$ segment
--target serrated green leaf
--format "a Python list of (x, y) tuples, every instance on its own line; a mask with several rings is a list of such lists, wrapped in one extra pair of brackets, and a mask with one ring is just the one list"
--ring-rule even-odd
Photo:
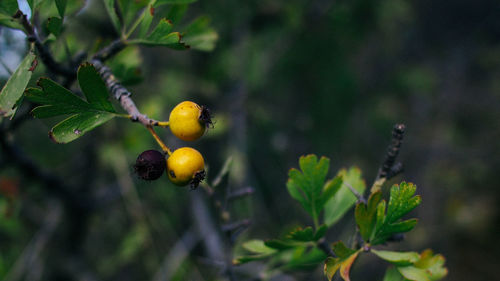
[(399, 185), (394, 185), (391, 189), (389, 201), (386, 212), (384, 217), (385, 205), (385, 201), (381, 202), (377, 209), (376, 230), (371, 234), (370, 242), (374, 245), (385, 243), (386, 240), (394, 234), (406, 232), (414, 228), (417, 222), (417, 219), (412, 219), (403, 221), (399, 221), (402, 217), (408, 213), (421, 203), (421, 199), (420, 196), (414, 196), (416, 189), (415, 184), (403, 182)]
[(360, 193), (362, 194), (366, 187), (365, 183), (361, 176), (361, 170), (356, 167), (352, 167), (348, 170), (343, 169), (338, 172), (338, 176), (342, 177), (344, 182), (340, 188), (336, 193), (325, 205), (324, 221), (328, 226), (332, 225), (342, 218), (347, 211), (356, 203), (357, 199), (355, 195), (353, 195), (351, 191), (345, 183), (349, 184)]
[(48, 31), (52, 34), (56, 36), (56, 37), (59, 36), (62, 30), (62, 19), (57, 17), (51, 17), (47, 19), (46, 26)]
[(86, 112), (87, 110), (80, 108), (62, 106), (48, 105), (42, 105), (44, 106), (39, 106), (33, 109), (31, 112), (32, 115), (37, 118), (47, 118), (62, 115), (72, 114)]
[(445, 259), (442, 255), (438, 254), (434, 255), (431, 249), (427, 249), (422, 252), (420, 256), (420, 260), (414, 264), (418, 268), (425, 269), (426, 273), (427, 273), (430, 280), (439, 280), (445, 277), (449, 271), (444, 267)]
[(64, 18), (66, 8), (67, 4), (67, 0), (55, 0), (55, 3), (59, 14), (61, 18)]
[(386, 270), (383, 281), (405, 281), (408, 279), (406, 279), (401, 275), (396, 267), (392, 266)]
[(268, 247), (278, 250), (285, 250), (293, 248), (297, 245), (296, 243), (292, 243), (292, 242), (279, 239), (272, 239), (264, 241), (264, 244)]
[(346, 247), (344, 243), (339, 241), (332, 245), (332, 249), (337, 256), (338, 257), (328, 257), (325, 263), (324, 268), (324, 272), (328, 279), (331, 281), (336, 272), (340, 270), (340, 274), (343, 279), (349, 281), (350, 279), (349, 275), (350, 269), (352, 265), (356, 259), (359, 253), (359, 249), (358, 251)]
[(87, 112), (71, 116), (68, 118), (55, 125), (49, 133), (51, 139), (58, 143), (67, 143), (72, 141), (82, 136), (87, 132), (108, 121), (115, 117), (115, 114), (110, 113), (106, 112)]
[(210, 51), (214, 49), (218, 36), (217, 32), (209, 26), (211, 20), (207, 17), (199, 17), (190, 24), (186, 29), (183, 34), (183, 39), (190, 48), (199, 50), (204, 51)]
[(178, 32), (170, 32), (172, 29), (172, 25), (171, 21), (166, 19), (162, 19), (149, 35), (145, 38), (140, 38), (129, 41), (133, 44), (140, 44), (152, 46), (164, 46), (169, 48), (183, 50), (189, 47), (182, 42), (181, 43), (182, 35)]
[[(420, 254), (413, 252), (403, 252), (379, 251), (372, 249), (372, 252), (381, 258), (395, 265), (398, 272), (406, 279), (403, 280), (412, 280), (416, 281), (427, 280), (432, 281), (439, 280), (445, 277), (448, 271), (444, 266), (445, 260), (442, 255), (434, 255), (431, 250), (425, 250)], [(391, 272), (390, 274), (392, 279), (385, 278), (384, 281), (390, 281), (394, 280), (398, 281), (404, 279), (398, 278), (397, 273)], [(386, 276), (390, 273), (388, 272)]]
[(393, 222), (394, 221), (400, 218), (412, 210), (416, 207), (421, 203), (421, 197), (417, 195), (418, 196), (411, 197), (415, 194), (416, 186), (412, 183), (402, 182), (399, 186), (395, 185), (391, 188), (389, 201), (387, 209), (387, 215), (386, 220)]
[(327, 225), (323, 224), (318, 227), (315, 234), (314, 235), (313, 239), (314, 241), (318, 241), (320, 239), (324, 237), (328, 229)]
[(285, 236), (288, 239), (297, 241), (301, 242), (305, 242), (314, 241), (314, 232), (313, 228), (309, 226), (305, 228), (299, 227), (295, 229)]
[(357, 251), (352, 249), (351, 249), (346, 246), (342, 241), (338, 241), (332, 244), (332, 249), (335, 254), (342, 259), (344, 259), (350, 256)]
[(143, 15), (140, 25), (138, 38), (145, 38), (149, 30), (154, 17), (154, 12), (155, 10), (152, 4), (148, 4), (146, 12)]
[(241, 264), (249, 262), (263, 259), (267, 258), (277, 252), (277, 250), (272, 248), (265, 245), (264, 241), (260, 240), (251, 240), (244, 243), (243, 242), (242, 248), (254, 254), (239, 257), (233, 260), (233, 264), (238, 265), (236, 264)]
[(326, 182), (323, 188), (323, 193), (321, 203), (322, 206), (326, 206), (325, 205), (330, 199), (336, 195), (336, 194), (340, 189), (342, 187), (343, 179), (341, 176), (336, 176), (336, 177)]
[(173, 24), (177, 24), (180, 22), (187, 10), (188, 6), (187, 4), (175, 4), (177, 5), (172, 5), (169, 11), (166, 16), (166, 18), (170, 20)]
[(120, 34), (122, 30), (122, 23), (121, 23), (119, 18), (118, 17), (115, 4), (116, 0), (104, 0), (104, 4), (107, 12), (114, 27), (116, 31)]
[(403, 266), (410, 265), (415, 263), (420, 259), (420, 255), (418, 253), (414, 252), (405, 252), (385, 251), (372, 249), (371, 252), (373, 253), (382, 259), (399, 266)]
[(39, 79), (38, 85), (43, 89), (31, 88), (26, 91), (26, 97), (32, 101), (42, 105), (33, 109), (32, 113), (35, 117), (42, 118), (51, 117), (61, 115), (74, 114), (53, 127), (49, 135), (55, 142), (62, 143), (66, 143), (76, 139), (87, 132), (117, 116), (111, 104), (107, 99), (108, 95), (104, 83), (92, 65), (88, 64), (84, 64), (79, 68), (78, 75), (78, 79), (83, 92), (86, 95), (87, 101), (82, 99), (60, 85), (50, 79), (44, 78)]
[(53, 81), (47, 78), (41, 77), (37, 83), (42, 89), (33, 88), (29, 88), (26, 92), (26, 97), (30, 100), (36, 103), (44, 105), (51, 105), (66, 106), (87, 109), (91, 109), (88, 103), (87, 103), (82, 99), (60, 85)]
[(154, 29), (146, 39), (153, 42), (161, 42), (163, 39), (163, 37), (169, 35), (173, 27), (173, 24), (167, 19), (164, 18), (160, 20), (160, 21)]
[(0, 3), (0, 14), (3, 14), (7, 16), (12, 17), (17, 11), (19, 9), (17, 0), (1, 0)]
[(283, 266), (283, 269), (288, 270), (311, 270), (315, 268), (325, 260), (326, 254), (322, 251), (315, 247), (311, 248), (307, 251), (307, 247), (297, 247), (291, 259), (287, 261)]
[(32, 75), (32, 67), (34, 60), (35, 62), (36, 56), (31, 52), (29, 52), (9, 79), (0, 92), (0, 116), (9, 117), (7, 116), (13, 117), (17, 109), (16, 105), (19, 99), (22, 98), (23, 93)]
[(292, 168), (289, 172), (289, 179), (287, 183), (287, 188), (291, 196), (300, 202), (306, 211), (312, 216), (316, 224), (318, 220), (319, 215), (323, 208), (325, 200), (323, 200), (323, 189), (326, 176), (328, 172), (329, 164), (329, 159), (325, 157), (321, 157), (318, 162), (317, 155), (309, 155), (300, 157), (299, 164), (301, 171)]
[(250, 240), (242, 244), (242, 247), (248, 251), (253, 253), (260, 254), (272, 254), (276, 252), (276, 249), (271, 248), (265, 245), (264, 241), (260, 240)]
[(380, 191), (371, 194), (366, 204), (361, 202), (356, 205), (355, 212), (355, 219), (362, 237), (368, 243), (376, 226), (377, 220), (377, 207), (381, 199), (382, 195)]
[(79, 67), (77, 76), (79, 85), (85, 96), (88, 102), (96, 109), (114, 113), (114, 109), (109, 99), (109, 94), (104, 82), (97, 71), (93, 65), (86, 63), (88, 64), (83, 64)]
[(425, 270), (411, 266), (406, 266), (404, 267), (399, 267), (397, 268), (401, 275), (402, 275), (406, 278), (413, 281), (430, 281), (425, 271)]

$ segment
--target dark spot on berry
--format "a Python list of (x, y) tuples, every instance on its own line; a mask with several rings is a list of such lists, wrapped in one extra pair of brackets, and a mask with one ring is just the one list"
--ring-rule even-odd
[(193, 178), (190, 182), (190, 186), (192, 190), (196, 189), (202, 180), (203, 181), (205, 178), (206, 174), (205, 170), (202, 170), (195, 173)]
[(166, 163), (164, 155), (160, 152), (156, 150), (147, 150), (139, 155), (134, 166), (134, 170), (139, 177), (144, 180), (155, 180), (159, 178), (163, 173), (166, 167)]
[(203, 123), (204, 123), (207, 128), (214, 128), (213, 123), (211, 119), (211, 113), (208, 107), (204, 106), (201, 106), (201, 113), (199, 117), (199, 121)]
[(169, 173), (172, 178), (176, 178), (176, 176), (173, 170), (170, 170)]

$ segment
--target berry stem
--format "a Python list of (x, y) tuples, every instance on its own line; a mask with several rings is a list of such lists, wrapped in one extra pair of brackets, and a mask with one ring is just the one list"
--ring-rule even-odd
[(156, 141), (165, 153), (166, 153), (170, 156), (172, 153), (171, 151), (160, 138), (154, 130), (152, 126), (146, 126), (146, 127), (155, 139)]
[(165, 127), (169, 126), (169, 121), (158, 121), (156, 124), (156, 126)]

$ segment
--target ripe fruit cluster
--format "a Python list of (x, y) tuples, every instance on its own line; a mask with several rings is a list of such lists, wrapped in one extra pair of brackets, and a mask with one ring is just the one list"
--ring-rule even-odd
[[(189, 184), (192, 188), (196, 188), (205, 177), (204, 162), (203, 156), (196, 149), (189, 147), (181, 147), (171, 153), (167, 148), (164, 154), (155, 150), (147, 150), (140, 154), (137, 159), (134, 168), (137, 174), (141, 179), (148, 180), (157, 180), (162, 174), (166, 168), (169, 180), (173, 183), (179, 186), (185, 186)], [(213, 126), (210, 116), (210, 111), (205, 107), (190, 101), (184, 101), (177, 105), (170, 114), (168, 124), (173, 134), (180, 139), (186, 141), (194, 141), (201, 137), (204, 133), (207, 127)]]

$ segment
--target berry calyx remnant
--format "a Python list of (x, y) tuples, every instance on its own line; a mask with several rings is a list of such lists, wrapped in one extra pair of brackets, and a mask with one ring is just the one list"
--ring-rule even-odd
[(141, 153), (136, 160), (136, 164), (134, 165), (134, 169), (136, 173), (141, 179), (146, 180), (155, 180), (159, 178), (163, 173), (166, 167), (166, 163), (164, 154), (156, 150), (148, 150)]

